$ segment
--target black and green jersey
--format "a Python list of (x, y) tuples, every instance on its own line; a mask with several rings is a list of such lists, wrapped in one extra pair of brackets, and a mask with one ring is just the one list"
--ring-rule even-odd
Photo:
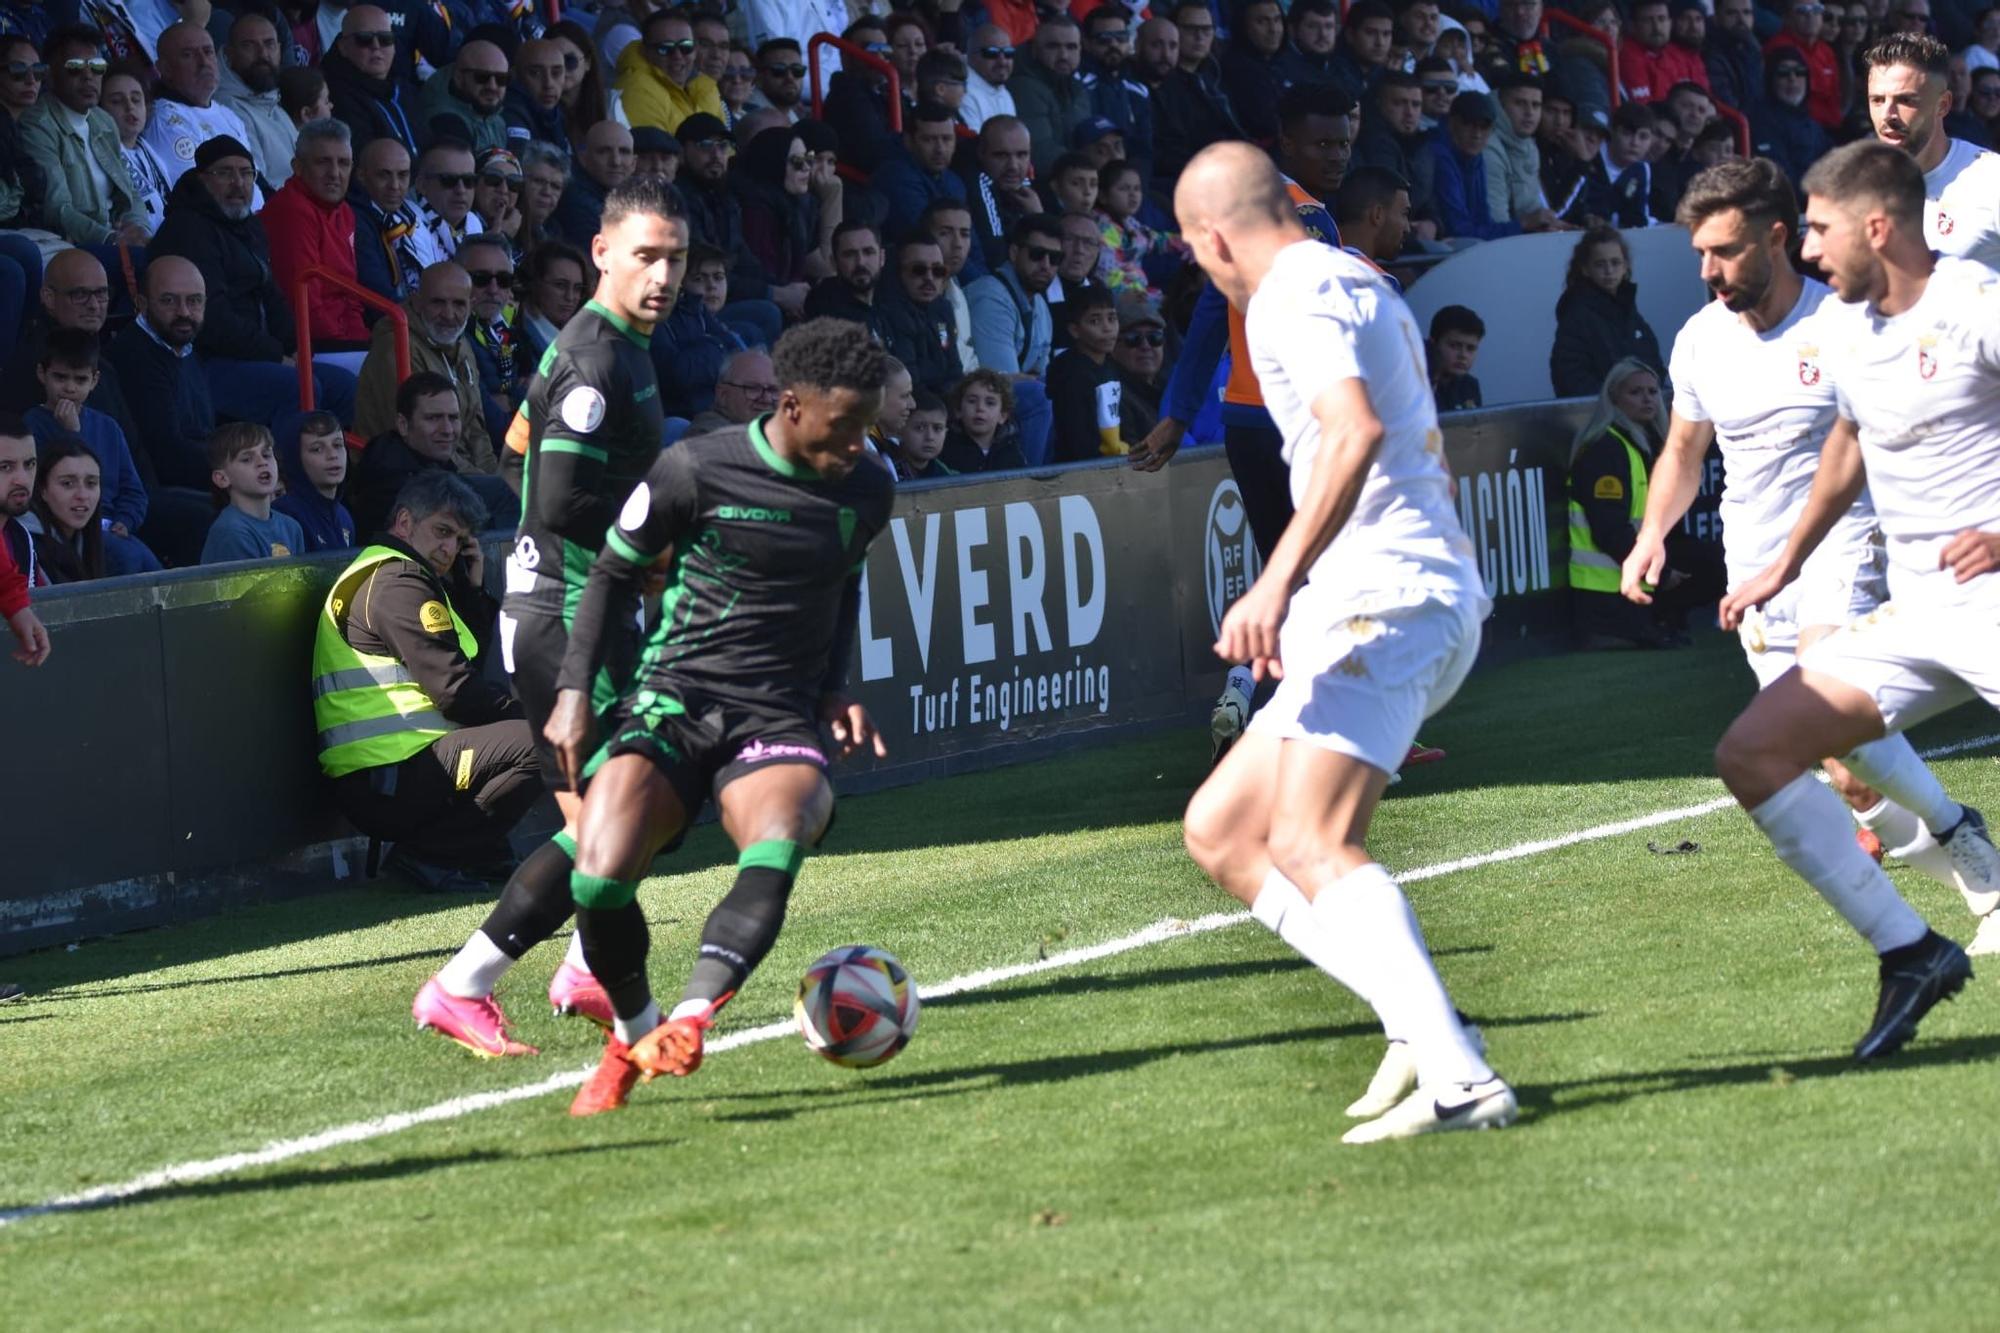
[(622, 617), (605, 615), (665, 552), (672, 552), (668, 586), (630, 687), (674, 694), (693, 690), (709, 698), (810, 716), (822, 694), (842, 682), (853, 640), (863, 556), (890, 516), (894, 480), (877, 460), (864, 456), (845, 479), (826, 479), (778, 454), (766, 440), (762, 421), (683, 441), (661, 454), (623, 507), (591, 572), (563, 666), (562, 688), (580, 688), (603, 660), (607, 636), (628, 632)]
[(521, 523), (507, 573), (506, 609), (511, 615), (538, 614), (571, 622), (591, 564), (622, 504), (660, 453), (664, 420), (647, 334), (593, 300), (582, 306), (549, 347), (530, 382), (522, 411), (529, 431), (523, 471)]

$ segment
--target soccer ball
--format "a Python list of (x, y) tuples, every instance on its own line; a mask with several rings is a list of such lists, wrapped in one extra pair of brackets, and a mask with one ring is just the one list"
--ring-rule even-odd
[(852, 1068), (874, 1067), (888, 1061), (905, 1046), (917, 1027), (919, 1012), (918, 989), (898, 960), (885, 951), (864, 944), (839, 947), (823, 955), (803, 974), (795, 1004), (796, 1021), (808, 1047), (833, 1063)]

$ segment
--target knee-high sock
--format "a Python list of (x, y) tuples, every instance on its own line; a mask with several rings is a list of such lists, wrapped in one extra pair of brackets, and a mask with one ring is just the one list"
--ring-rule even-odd
[(1324, 925), (1326, 938), (1337, 945), (1342, 975), (1353, 975), (1361, 984), (1355, 988), (1376, 1008), (1390, 1036), (1407, 1041), (1418, 1068), (1420, 1083), (1426, 1087), (1481, 1082), (1494, 1074), (1466, 1033), (1434, 967), (1413, 912), (1397, 884), (1379, 864), (1369, 863), (1322, 888), (1312, 902), (1312, 911)]
[(592, 973), (605, 988), (613, 1008), (617, 1038), (629, 1043), (646, 1034), (661, 1022), (660, 1012), (652, 997), (645, 966), (650, 939), (642, 910), (634, 900), (606, 907), (577, 907), (578, 930), (583, 940), (583, 951)]
[(461, 950), (438, 974), (440, 985), (449, 994), (465, 999), (489, 996), (500, 978), (528, 949), (552, 935), (573, 912), (570, 879), (574, 846), (560, 834), (525, 858), (509, 880), (489, 917)]
[(1854, 843), (1843, 802), (1810, 774), (1802, 774), (1749, 813), (1770, 840), (1781, 859), (1821, 894), (1879, 953), (1917, 942), (1929, 929), (1897, 893), (1884, 871)]
[(1327, 937), (1325, 923), (1311, 910), (1311, 905), (1296, 885), (1274, 866), (1268, 872), (1250, 909), (1252, 915), (1319, 970), (1373, 1006), (1362, 984), (1364, 978), (1342, 974), (1341, 950)]
[(1902, 808), (1913, 813), (1934, 834), (1942, 834), (1957, 825), (1963, 809), (1948, 796), (1937, 779), (1901, 733), (1861, 745), (1840, 760), (1856, 776)]
[(739, 873), (730, 892), (711, 913), (704, 926), (698, 957), (680, 1002), (671, 1013), (674, 1018), (693, 1013), (705, 1016), (729, 996), (735, 993), (768, 952), (782, 928), (788, 897), (803, 859), (803, 849), (793, 842), (773, 840), (751, 844), (739, 856)]

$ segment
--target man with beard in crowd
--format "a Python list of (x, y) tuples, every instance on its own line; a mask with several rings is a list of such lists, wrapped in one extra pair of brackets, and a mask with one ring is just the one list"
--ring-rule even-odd
[[(454, 452), (455, 469), (463, 474), (498, 474), (498, 461), (483, 416), (478, 365), (465, 334), (473, 310), (470, 276), (458, 264), (446, 261), (425, 269), (416, 292), (404, 305), (408, 316), (411, 372), (428, 371), (442, 376), (456, 389), (461, 431)], [(355, 422), (360, 433), (371, 437), (392, 428), (397, 379), (393, 320), (378, 321), (360, 379)], [(482, 489), (482, 499), (491, 500)]]
[(961, 370), (967, 374), (978, 366), (971, 344), (971, 325), (969, 309), (961, 279), (974, 251), (971, 211), (965, 205), (940, 201), (928, 208), (920, 221), (919, 234), (927, 235), (937, 242), (947, 275), (941, 296), (952, 311), (955, 342), (958, 348)]
[(1012, 115), (994, 115), (986, 119), (975, 144), (974, 169), (968, 182), (967, 203), (973, 222), (974, 245), (966, 264), (968, 283), (1007, 262), (1008, 237), (1020, 218), (1044, 211), (1041, 201), (1030, 180), (1032, 146), (1027, 125)]
[(806, 319), (828, 316), (852, 321), (865, 327), (879, 341), (885, 341), (884, 318), (876, 300), (876, 288), (884, 262), (879, 234), (871, 224), (857, 220), (847, 220), (838, 225), (830, 241), (835, 273), (815, 285), (805, 304)]
[(949, 273), (937, 240), (919, 234), (901, 245), (895, 252), (895, 281), (882, 292), (878, 304), (885, 348), (905, 366), (915, 383), (941, 396), (963, 375), (951, 306), (943, 297)]
[(230, 26), (224, 65), (219, 73), (216, 100), (237, 114), (249, 136), (244, 141), (252, 150), (254, 163), (261, 181), (275, 191), (290, 177), (298, 127), (279, 102), (278, 83), (280, 40), (276, 27), (266, 15), (246, 10)]
[(457, 122), (452, 134), (467, 139), (475, 153), (507, 145), (508, 129), (501, 109), (507, 94), (509, 73), (507, 57), (500, 47), (489, 41), (477, 39), (466, 42), (451, 65), (437, 70), (425, 81), (418, 103), (424, 134), (440, 134), (440, 123)]

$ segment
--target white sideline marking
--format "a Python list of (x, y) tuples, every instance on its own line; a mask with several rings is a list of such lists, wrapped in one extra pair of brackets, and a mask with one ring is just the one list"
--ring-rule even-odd
[[(455, 1098), (420, 1109), (350, 1123), (306, 1136), (272, 1142), (261, 1149), (173, 1165), (125, 1181), (61, 1196), (36, 1205), (0, 1212), (0, 1228), (44, 1215), (103, 1207), (170, 1186), (212, 1179), (543, 1096), (583, 1084), (595, 1065), (512, 1088)], [(1091, 962), (1184, 936), (1212, 932), (1249, 921), (1247, 911), (1216, 912), (1191, 920), (1166, 918), (1126, 936), (1044, 957), (1033, 962), (985, 969), (921, 988), (921, 995), (934, 1000), (1041, 973)], [(1409, 869), (1394, 876), (1401, 883), (1413, 883), (1709, 814), (1734, 804), (1733, 798), (1723, 797), (1433, 865)], [(782, 1020), (726, 1034), (705, 1046), (710, 1055), (792, 1034), (795, 1024)], [(2000, 733), (1939, 746), (1921, 753), (1928, 760), (2000, 743)]]

